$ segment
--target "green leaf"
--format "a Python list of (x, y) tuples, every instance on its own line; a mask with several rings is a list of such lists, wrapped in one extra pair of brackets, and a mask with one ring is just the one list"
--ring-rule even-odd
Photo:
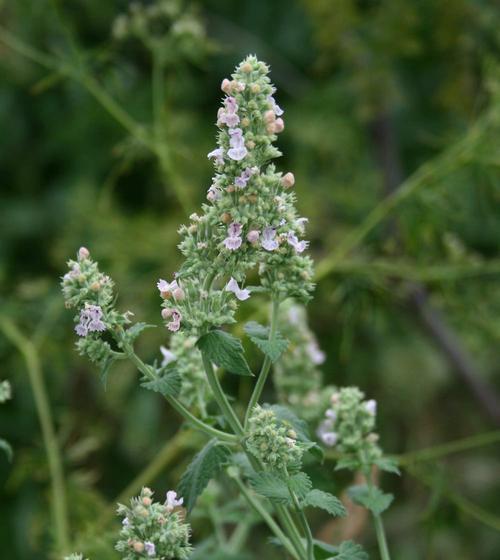
[(244, 356), (243, 348), (239, 339), (221, 330), (213, 330), (199, 338), (197, 342), (197, 346), (210, 361), (232, 373), (240, 375), (249, 376), (253, 375), (248, 365)]
[(351, 457), (343, 457), (338, 460), (334, 470), (336, 470), (335, 471), (344, 469), (351, 470), (356, 470), (359, 468), (360, 464), (359, 460), (357, 458)]
[(348, 489), (348, 494), (352, 501), (359, 505), (362, 505), (377, 515), (380, 514), (388, 508), (392, 502), (394, 498), (392, 494), (385, 494), (377, 487), (369, 487), (366, 485), (356, 485)]
[(281, 336), (279, 332), (276, 332), (273, 340), (269, 341), (270, 327), (265, 327), (256, 322), (251, 321), (245, 325), (244, 330), (251, 340), (264, 354), (268, 356), (273, 363), (277, 361), (288, 346), (289, 342)]
[(287, 483), (279, 474), (272, 472), (258, 472), (249, 480), (254, 491), (259, 494), (277, 503), (284, 505), (288, 505), (292, 502), (291, 497)]
[(395, 474), (400, 475), (400, 471), (398, 467), (398, 463), (396, 459), (387, 457), (382, 457), (375, 460), (374, 464), (378, 466), (381, 470)]
[(302, 502), (303, 507), (308, 506), (320, 508), (337, 517), (344, 517), (347, 513), (345, 507), (339, 499), (333, 495), (317, 489), (312, 489), (305, 497)]
[(298, 472), (287, 479), (290, 488), (299, 499), (301, 500), (310, 492), (312, 487), (312, 483), (309, 477), (306, 473), (302, 472)]
[(0, 449), (4, 451), (9, 461), (12, 461), (13, 455), (12, 447), (10, 445), (6, 440), (0, 438)]
[(155, 328), (157, 325), (148, 324), (143, 322), (139, 322), (134, 324), (129, 328), (125, 331), (124, 336), (128, 343), (133, 343), (138, 336), (147, 328)]
[(189, 513), (193, 508), (197, 499), (206, 487), (209, 481), (216, 476), (227, 462), (231, 452), (226, 446), (218, 445), (215, 439), (208, 442), (205, 446), (194, 458), (183, 475), (179, 484), (179, 493), (184, 499), (185, 505)]
[(340, 545), (338, 549), (338, 554), (332, 558), (336, 560), (369, 560), (369, 556), (364, 550), (361, 545), (357, 544), (352, 541), (343, 541)]
[(179, 393), (181, 389), (181, 384), (182, 382), (181, 377), (175, 369), (170, 369), (167, 373), (153, 380), (149, 380), (148, 378), (143, 378), (141, 385), (147, 389), (157, 392), (165, 396), (169, 396), (176, 397)]

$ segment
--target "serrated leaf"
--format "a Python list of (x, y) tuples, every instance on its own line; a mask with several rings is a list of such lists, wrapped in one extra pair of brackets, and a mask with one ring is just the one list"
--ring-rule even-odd
[(138, 336), (147, 328), (155, 328), (156, 325), (149, 324), (142, 322), (135, 323), (129, 328), (124, 333), (128, 343), (133, 343)]
[(291, 409), (283, 405), (274, 404), (276, 405), (264, 405), (264, 408), (272, 410), (280, 422), (286, 422), (291, 425), (291, 426), (297, 434), (298, 440), (304, 442), (310, 442), (309, 428), (306, 422), (298, 417)]
[(0, 449), (4, 451), (9, 461), (12, 461), (13, 455), (12, 447), (10, 445), (6, 440), (0, 438)]
[(344, 517), (347, 513), (345, 508), (341, 501), (338, 498), (331, 494), (317, 489), (312, 489), (305, 497), (302, 502), (303, 507), (307, 506), (316, 507), (325, 510), (333, 516), (340, 517)]
[(258, 472), (250, 480), (251, 486), (255, 492), (279, 504), (285, 505), (292, 504), (291, 496), (286, 481), (281, 476), (276, 473), (270, 472)]
[(353, 457), (343, 457), (338, 460), (335, 467), (335, 471), (344, 469), (351, 470), (356, 470), (360, 467), (360, 463), (358, 459)]
[(281, 336), (279, 332), (275, 333), (274, 339), (270, 342), (269, 337), (270, 330), (269, 327), (265, 327), (256, 322), (251, 321), (245, 325), (244, 330), (251, 340), (264, 354), (268, 356), (273, 363), (277, 361), (288, 346), (289, 342)]
[(205, 446), (194, 458), (183, 475), (179, 484), (179, 493), (184, 499), (184, 503), (189, 513), (193, 508), (197, 499), (206, 487), (209, 481), (217, 475), (227, 461), (231, 453), (228, 448), (217, 444), (217, 440), (211, 440)]
[(338, 550), (338, 554), (331, 559), (337, 560), (369, 560), (369, 557), (362, 547), (362, 546), (352, 541), (345, 541), (340, 544)]
[(396, 459), (386, 457), (382, 457), (375, 460), (374, 464), (378, 466), (381, 470), (395, 474), (400, 475), (400, 471), (398, 467), (398, 463)]
[(249, 376), (253, 375), (245, 359), (243, 348), (239, 339), (221, 330), (213, 330), (199, 338), (196, 345), (207, 358), (218, 366), (223, 368), (229, 372), (240, 375)]
[(161, 394), (164, 396), (169, 396), (176, 397), (179, 393), (181, 389), (182, 379), (178, 372), (174, 369), (170, 369), (170, 371), (164, 375), (153, 380), (149, 380), (148, 378), (143, 378), (141, 385), (145, 388)]
[(306, 473), (302, 472), (298, 472), (288, 478), (288, 483), (290, 488), (299, 499), (301, 500), (310, 492), (312, 487), (312, 483), (309, 477)]
[(357, 485), (348, 489), (348, 494), (352, 501), (359, 505), (363, 506), (371, 511), (376, 515), (380, 514), (388, 508), (392, 502), (394, 498), (392, 494), (384, 494), (377, 486), (369, 487), (366, 485)]

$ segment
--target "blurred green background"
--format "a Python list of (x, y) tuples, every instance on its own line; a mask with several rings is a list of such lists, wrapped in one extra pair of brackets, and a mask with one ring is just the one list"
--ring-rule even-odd
[[(139, 320), (160, 323), (155, 281), (171, 275), (179, 263), (177, 228), (203, 202), (213, 169), (205, 155), (214, 147), (216, 111), (222, 94), (219, 84), (246, 53), (254, 53), (271, 65), (278, 101), (285, 110), (286, 129), (278, 141), (284, 155), (278, 166), (295, 173), (299, 210), (310, 219), (308, 229), (319, 282), (309, 319), (328, 358), (323, 367), (326, 384), (356, 384), (378, 401), (381, 442), (388, 453), (403, 455), (403, 477), (382, 482), (397, 498), (385, 517), (395, 559), (498, 559), (500, 547), (500, 453), (499, 449), (500, 265), (500, 9), (497, 2), (456, 0), (311, 0), (167, 2), (173, 14), (170, 21), (151, 28), (155, 52), (162, 52), (164, 79), (154, 82), (151, 50), (139, 37), (118, 38), (111, 33), (117, 16), (131, 8), (126, 1), (71, 0), (12, 0), (0, 2), (0, 116), (4, 127), (0, 139), (0, 376), (13, 384), (13, 399), (0, 408), (0, 436), (10, 441), (15, 452), (12, 464), (0, 457), (0, 539), (3, 557), (24, 560), (53, 557), (49, 472), (28, 371), (43, 374), (64, 461), (73, 544), (98, 560), (116, 557), (110, 545), (117, 527), (108, 519), (117, 495), (153, 460), (159, 467), (150, 484), (160, 492), (175, 486), (193, 451), (193, 436), (164, 447), (178, 430), (179, 418), (155, 395), (140, 389), (134, 369), (124, 363), (113, 370), (105, 392), (93, 367), (75, 353), (71, 314), (64, 310), (57, 280), (80, 245), (85, 245), (118, 284), (120, 308), (133, 310)], [(224, 510), (214, 490), (193, 522), (195, 543), (214, 531), (202, 518)], [(166, 337), (164, 329), (153, 329), (140, 339), (139, 353), (152, 360)], [(266, 557), (266, 529), (259, 525), (242, 558)], [(377, 558), (371, 527), (362, 522), (346, 530)], [(230, 391), (245, 396), (250, 388), (231, 379)], [(333, 463), (326, 463), (321, 475), (334, 486)], [(458, 449), (435, 447), (473, 435)], [(316, 534), (331, 534), (320, 518), (315, 523)], [(411, 454), (432, 446), (434, 454)]]

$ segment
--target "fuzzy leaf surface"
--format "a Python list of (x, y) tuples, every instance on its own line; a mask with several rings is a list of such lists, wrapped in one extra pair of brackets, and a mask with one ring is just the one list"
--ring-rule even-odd
[(211, 440), (205, 446), (194, 458), (181, 478), (179, 485), (179, 493), (184, 499), (184, 503), (188, 513), (192, 511), (197, 499), (206, 487), (209, 481), (216, 476), (227, 462), (231, 452), (228, 448), (217, 444), (217, 440)]
[(170, 369), (167, 373), (153, 380), (143, 378), (141, 385), (145, 388), (161, 394), (164, 396), (169, 396), (176, 397), (179, 393), (181, 389), (181, 384), (182, 382), (181, 377), (175, 369)]
[(199, 338), (196, 345), (207, 358), (218, 366), (232, 373), (245, 376), (251, 376), (253, 375), (246, 361), (242, 345), (239, 339), (224, 331), (220, 330), (213, 330)]
[(288, 346), (289, 341), (283, 338), (279, 332), (276, 333), (274, 339), (271, 341), (269, 340), (270, 328), (253, 321), (246, 324), (244, 330), (254, 344), (267, 356), (268, 356), (273, 363), (277, 361)]
[(277, 503), (284, 505), (291, 504), (291, 496), (286, 481), (281, 476), (276, 473), (270, 472), (257, 472), (252, 478), (250, 482), (252, 487), (255, 492)]
[(393, 495), (384, 493), (377, 487), (369, 487), (365, 485), (356, 485), (348, 489), (348, 495), (356, 504), (361, 505), (373, 512), (374, 514), (378, 515), (382, 513), (389, 507), (393, 500)]
[(309, 506), (319, 508), (325, 510), (331, 515), (337, 517), (344, 517), (347, 513), (345, 508), (341, 501), (338, 498), (331, 494), (318, 489), (314, 489), (309, 491), (302, 501), (302, 506)]

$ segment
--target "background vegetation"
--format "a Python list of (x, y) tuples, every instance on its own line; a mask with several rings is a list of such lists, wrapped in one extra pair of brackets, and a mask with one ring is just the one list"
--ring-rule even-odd
[[(201, 435), (178, 430), (179, 419), (160, 398), (139, 388), (136, 373), (128, 364), (114, 368), (105, 392), (93, 368), (75, 353), (71, 314), (65, 312), (58, 284), (68, 257), (84, 244), (119, 285), (120, 308), (133, 310), (140, 320), (159, 323), (159, 303), (154, 282), (173, 273), (179, 260), (176, 229), (203, 200), (213, 172), (205, 154), (213, 148), (220, 81), (246, 53), (253, 52), (270, 63), (288, 128), (280, 137), (284, 169), (295, 171), (301, 212), (310, 218), (309, 230), (319, 283), (309, 318), (329, 359), (323, 367), (327, 384), (357, 384), (379, 403), (380, 434), (386, 451), (402, 456), (403, 477), (384, 481), (398, 498), (385, 517), (395, 559), (496, 559), (500, 548), (499, 469), (500, 414), (499, 397), (500, 299), (500, 72), (500, 9), (488, 0), (391, 0), (277, 0), (181, 2), (173, 24), (153, 31), (163, 38), (151, 51), (138, 39), (116, 40), (111, 32), (116, 16), (128, 8), (128, 2), (12, 0), (0, 3), (0, 115), (3, 125), (0, 146), (1, 191), (0, 196), (0, 377), (12, 381), (14, 398), (0, 409), (0, 432), (15, 448), (12, 464), (0, 457), (0, 537), (6, 556), (21, 560), (49, 558), (54, 551), (54, 526), (49, 517), (53, 489), (40, 421), (40, 405), (50, 448), (51, 434), (43, 404), (46, 395), (62, 454), (73, 545), (99, 560), (113, 559), (114, 505), (147, 481), (160, 493), (175, 486)], [(194, 522), (195, 543), (224, 532), (223, 521), (233, 515), (213, 486)], [(377, 556), (369, 524), (355, 513), (347, 525), (316, 523), (315, 530), (324, 538), (355, 537)], [(266, 541), (267, 530), (248, 521), (248, 530), (255, 531), (244, 553), (227, 552), (227, 558), (256, 558)], [(166, 335), (160, 327), (143, 337), (141, 351), (145, 357), (155, 356)], [(231, 379), (233, 394), (247, 395), (251, 388), (247, 380)]]

